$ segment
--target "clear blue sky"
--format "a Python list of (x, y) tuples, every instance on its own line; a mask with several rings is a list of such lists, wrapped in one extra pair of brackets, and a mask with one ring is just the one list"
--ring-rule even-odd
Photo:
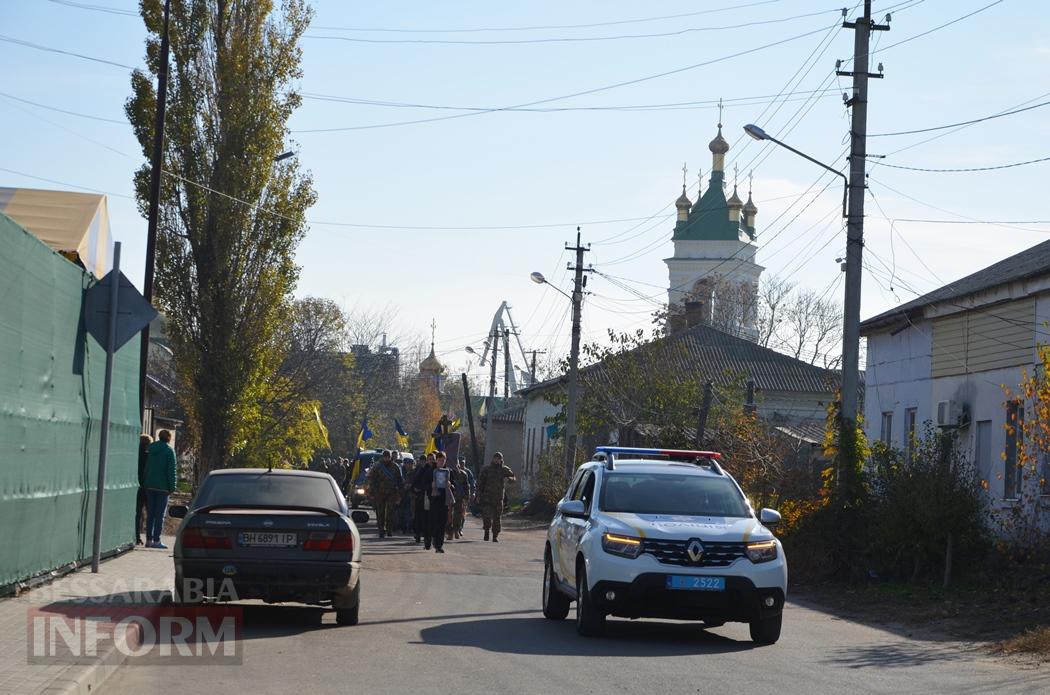
[[(544, 104), (540, 108), (697, 104), (661, 108), (498, 112), (402, 126), (330, 132), (292, 132), (290, 146), (315, 177), (319, 198), (297, 258), (303, 269), (298, 294), (330, 297), (349, 309), (396, 309), (397, 333), (422, 337), (436, 318), (439, 355), (455, 370), (467, 364), (463, 344), (479, 344), (500, 301), (510, 301), (526, 347), (564, 353), (568, 343), (567, 300), (527, 278), (534, 269), (567, 289), (564, 247), (579, 222), (594, 251), (586, 259), (646, 296), (665, 297), (672, 219), (594, 224), (598, 221), (667, 215), (680, 191), (682, 162), (687, 162), (694, 200), (697, 168), (709, 172), (718, 98), (726, 99), (727, 168), (754, 169), (761, 263), (772, 273), (842, 298), (836, 257), (844, 252), (838, 182), (820, 196), (799, 198), (821, 171), (787, 152), (741, 139), (742, 125), (755, 121), (801, 150), (832, 164), (841, 163), (848, 125), (840, 95), (849, 85), (833, 76), (835, 59), (851, 56), (853, 33), (839, 28), (840, 10), (818, 0), (590, 1), (365, 3), (316, 0), (314, 26), (305, 40), (302, 93), (405, 104), (489, 108), (530, 103), (664, 73), (812, 32), (776, 46), (654, 79)], [(1050, 99), (1050, 12), (1040, 0), (1005, 0), (974, 16), (901, 45), (895, 44), (988, 5), (992, 0), (887, 1), (874, 3), (877, 18), (895, 6), (891, 32), (881, 35), (873, 63), (884, 62), (886, 79), (871, 82), (870, 133), (916, 129), (963, 121)], [(898, 222), (894, 227), (880, 218), (1050, 220), (1043, 184), (1050, 163), (980, 173), (921, 173), (873, 165), (867, 209), (863, 316), (871, 315), (1046, 239), (1050, 225), (989, 226)], [(132, 172), (142, 159), (128, 125), (71, 116), (15, 101), (11, 97), (122, 122), (129, 70), (0, 41), (0, 124), (5, 135), (0, 167), (109, 193), (111, 224), (133, 281), (141, 280), (146, 225), (130, 197)], [(922, 144), (942, 132), (870, 139), (868, 152), (888, 155), (885, 164), (938, 168), (997, 165), (1050, 156), (1049, 107), (978, 124)], [(83, 9), (45, 0), (2, 0), (0, 35), (129, 65), (142, 65), (144, 31), (139, 17)], [(293, 131), (386, 124), (467, 113), (442, 109), (355, 104), (308, 98), (290, 123)], [(585, 337), (599, 340), (608, 328), (647, 327), (653, 304), (594, 276), (585, 310)], [(0, 170), (0, 186), (64, 187)], [(676, 33), (660, 37), (514, 43), (506, 41)], [(91, 0), (94, 6), (136, 10), (128, 0)], [(440, 32), (434, 30), (554, 27), (511, 31)], [(321, 39), (317, 36), (416, 42), (382, 43)], [(469, 229), (465, 228), (558, 224), (536, 229)], [(689, 17), (613, 23), (687, 13)], [(386, 229), (321, 224), (391, 225)], [(820, 98), (806, 99), (817, 89), (832, 90)], [(804, 93), (774, 101), (781, 91)], [(420, 31), (349, 31), (343, 28)], [(422, 43), (418, 40), (489, 43)]]

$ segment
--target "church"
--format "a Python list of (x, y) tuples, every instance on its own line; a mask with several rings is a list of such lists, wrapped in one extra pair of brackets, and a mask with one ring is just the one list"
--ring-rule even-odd
[(757, 292), (763, 267), (756, 262), (756, 207), (751, 197), (750, 182), (746, 204), (738, 195), (735, 175), (731, 197), (726, 197), (725, 155), (731, 148), (722, 135), (722, 123), (719, 121), (717, 135), (709, 144), (712, 160), (710, 179), (706, 192), (701, 177), (695, 205), (688, 197), (686, 184), (683, 179), (682, 193), (675, 203), (677, 216), (672, 238), (674, 254), (665, 260), (669, 273), (667, 329), (672, 333), (701, 323), (715, 326), (729, 333), (751, 340), (757, 339)]

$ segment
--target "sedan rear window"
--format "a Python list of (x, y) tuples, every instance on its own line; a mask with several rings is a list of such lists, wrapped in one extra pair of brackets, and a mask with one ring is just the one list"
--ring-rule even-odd
[(319, 507), (337, 511), (341, 509), (340, 501), (329, 478), (325, 477), (290, 475), (273, 475), (264, 471), (259, 473), (213, 475), (206, 479), (194, 502), (194, 508), (228, 505), (270, 507)]
[(644, 514), (738, 517), (750, 517), (750, 512), (737, 488), (727, 478), (690, 475), (614, 472), (605, 476), (601, 493), (601, 510), (609, 512), (624, 512)]

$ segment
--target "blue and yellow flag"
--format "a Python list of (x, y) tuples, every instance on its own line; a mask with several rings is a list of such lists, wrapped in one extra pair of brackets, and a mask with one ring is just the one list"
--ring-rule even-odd
[(442, 437), (443, 433), (442, 429), (441, 422), (439, 421), (430, 437), (427, 445), (424, 451), (424, 455), (443, 450), (443, 446)]
[(373, 433), (369, 428), (367, 422), (367, 417), (362, 420), (361, 428), (357, 443), (358, 450), (364, 449), (365, 442), (373, 437)]
[(313, 409), (315, 416), (319, 432), (326, 446), (330, 451), (331, 447), (329, 439), (328, 431), (323, 422), (317, 405), (314, 405)]
[(394, 422), (395, 426), (396, 438), (399, 449), (407, 451), (410, 447), (409, 437), (398, 420), (395, 418)]
[(449, 431), (452, 432), (458, 431), (461, 425), (461, 418), (454, 418), (449, 426)]

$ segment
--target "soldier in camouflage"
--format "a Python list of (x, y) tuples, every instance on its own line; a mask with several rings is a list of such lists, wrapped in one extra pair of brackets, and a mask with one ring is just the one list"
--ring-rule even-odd
[(451, 469), (451, 476), (455, 498), (452, 513), (452, 522), (446, 533), (447, 541), (456, 538), (461, 538), (465, 517), (466, 506), (475, 493), (474, 481), (469, 472), (464, 466), (465, 458), (459, 457), (456, 466)]
[(503, 455), (497, 451), (493, 456), (491, 463), (487, 465), (479, 472), (477, 484), (478, 497), (482, 511), (484, 534), (484, 541), (490, 540), (490, 528), (492, 542), (498, 542), (498, 536), (501, 530), (501, 520), (506, 482), (516, 480), (513, 471), (503, 463)]
[(379, 461), (374, 464), (369, 472), (370, 493), (374, 501), (378, 528), (380, 539), (392, 534), (396, 518), (396, 510), (400, 497), (403, 480), (401, 469), (393, 460), (390, 451), (384, 449)]

